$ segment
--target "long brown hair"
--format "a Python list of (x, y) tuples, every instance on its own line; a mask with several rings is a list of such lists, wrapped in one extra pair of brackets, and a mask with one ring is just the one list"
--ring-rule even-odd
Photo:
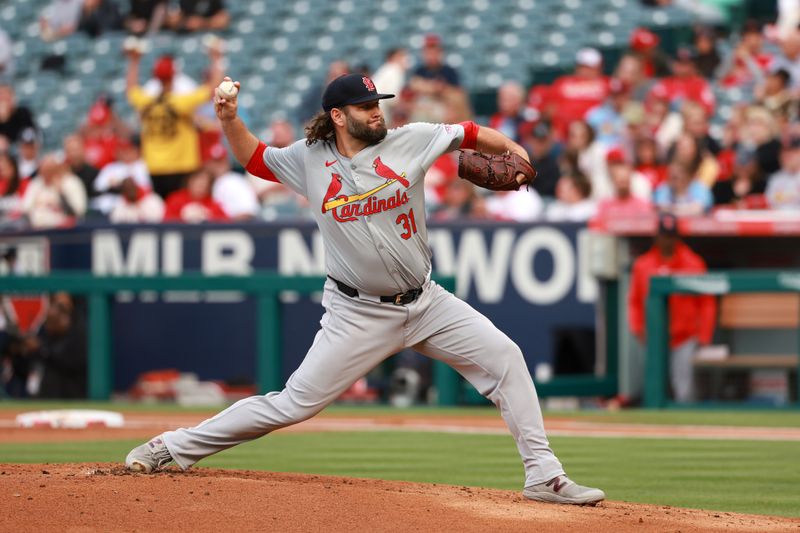
[(329, 112), (322, 111), (313, 117), (305, 128), (306, 140), (306, 145), (310, 146), (314, 144), (318, 141), (332, 141), (335, 137), (335, 130), (333, 122)]

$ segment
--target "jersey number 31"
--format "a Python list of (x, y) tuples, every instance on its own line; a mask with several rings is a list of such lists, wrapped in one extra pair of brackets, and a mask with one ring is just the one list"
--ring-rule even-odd
[(411, 209), (408, 214), (403, 213), (398, 216), (396, 220), (396, 224), (401, 225), (404, 231), (400, 236), (403, 240), (408, 240), (412, 235), (417, 233), (417, 228), (415, 220), (414, 215), (413, 209)]

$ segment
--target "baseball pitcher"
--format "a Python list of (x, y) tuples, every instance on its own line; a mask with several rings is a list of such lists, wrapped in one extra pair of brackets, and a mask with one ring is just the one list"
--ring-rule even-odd
[(325, 309), (319, 330), (303, 362), (289, 378), (283, 390), (242, 400), (195, 427), (167, 432), (132, 450), (125, 460), (128, 469), (149, 473), (172, 461), (185, 470), (207, 456), (313, 417), (387, 357), (408, 347), (451, 366), (497, 406), (516, 442), (526, 474), (523, 496), (535, 500), (576, 504), (595, 504), (605, 498), (603, 491), (571, 482), (549, 445), (535, 388), (519, 347), (482, 315), (431, 280), (431, 253), (427, 243), (423, 179), (428, 169), (440, 155), (461, 148), (459, 175), (491, 190), (515, 190), (536, 176), (524, 149), (495, 130), (469, 122), (448, 125), (416, 123), (388, 131), (378, 101), (394, 95), (379, 93), (370, 78), (355, 73), (334, 79), (322, 94), (322, 110), (306, 129), (306, 138), (282, 149), (268, 147), (252, 134), (236, 114), (239, 83), (226, 78), (214, 97), (215, 110), (235, 156), (254, 175), (284, 184), (308, 199), (324, 241), (327, 277), (322, 302)]

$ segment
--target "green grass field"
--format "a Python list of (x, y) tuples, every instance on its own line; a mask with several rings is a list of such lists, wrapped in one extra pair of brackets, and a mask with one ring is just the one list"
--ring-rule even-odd
[[(728, 511), (800, 517), (800, 442), (554, 437), (551, 444), (573, 479), (605, 489), (609, 499)], [(522, 468), (511, 436), (388, 431), (384, 432), (277, 433), (204, 460), (201, 466), (309, 473), (477, 486), (519, 490), (523, 482)], [(685, 424), (748, 425), (796, 428), (800, 423), (800, 412), (671, 411), (667, 412), (627, 411), (623, 412), (550, 413), (554, 418), (567, 416), (596, 421)], [(140, 442), (139, 441), (59, 442), (32, 444), (0, 444), (0, 462), (32, 463), (121, 461), (129, 449)], [(336, 408), (325, 412), (336, 416), (411, 413), (435, 413), (498, 416), (492, 409), (425, 409), (401, 411), (383, 408)], [(0, 409), (53, 408), (53, 404), (20, 404), (0, 403)], [(173, 407), (139, 408), (140, 411), (187, 412)], [(110, 407), (93, 403), (90, 407)]]

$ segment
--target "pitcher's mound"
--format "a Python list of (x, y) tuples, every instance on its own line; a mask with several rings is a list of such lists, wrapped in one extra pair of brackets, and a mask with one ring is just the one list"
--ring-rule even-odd
[(450, 531), (477, 532), (496, 531), (555, 532), (592, 530), (596, 532), (659, 531), (800, 531), (800, 520), (615, 502), (605, 502), (596, 507), (578, 507), (529, 502), (513, 491), (444, 485), (237, 470), (197, 469), (185, 473), (174, 469), (153, 475), (130, 474), (117, 464), (18, 465), (0, 464), (0, 531), (188, 531), (209, 532), (230, 531), (347, 531)]

